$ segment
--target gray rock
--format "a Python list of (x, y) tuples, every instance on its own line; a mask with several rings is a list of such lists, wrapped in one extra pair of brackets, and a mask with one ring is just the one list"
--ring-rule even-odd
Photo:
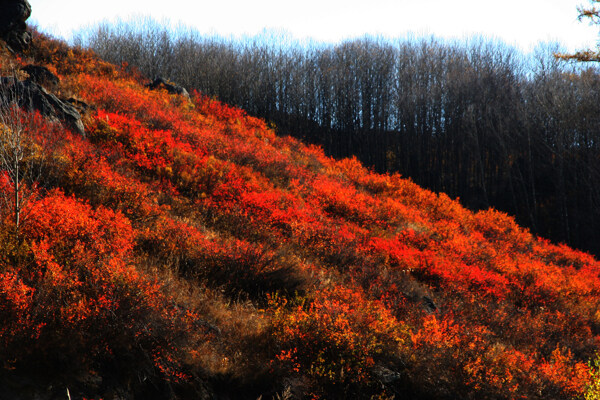
[(27, 0), (0, 0), (0, 39), (4, 40), (10, 49), (14, 51), (22, 51), (28, 48), (31, 42), (31, 34), (27, 31), (27, 27), (25, 21), (31, 16), (31, 7)]
[(168, 93), (181, 95), (189, 99), (189, 94), (187, 90), (183, 87), (169, 81), (161, 77), (158, 77), (151, 83), (145, 86), (152, 90), (162, 88), (166, 89)]
[(98, 109), (96, 107), (78, 99), (71, 97), (67, 99), (62, 101), (65, 101), (74, 107), (79, 113), (82, 116), (88, 115), (90, 111)]
[(42, 115), (50, 119), (58, 120), (64, 125), (85, 137), (85, 129), (79, 113), (73, 105), (67, 102), (64, 102), (38, 84), (29, 79), (22, 82), (13, 77), (0, 77), (0, 101), (5, 102), (10, 102), (12, 98), (16, 98), (19, 106), (30, 111), (37, 111)]
[(427, 296), (422, 296), (422, 298), (423, 308), (429, 313), (433, 313), (438, 309), (436, 305), (433, 301), (432, 299)]
[(378, 378), (381, 383), (385, 384), (389, 384), (395, 382), (401, 378), (401, 374), (397, 372), (391, 370), (383, 366), (378, 365), (374, 367), (372, 371), (374, 375)]
[(29, 75), (28, 79), (40, 85), (45, 87), (49, 86), (53, 87), (57, 85), (60, 81), (58, 77), (54, 74), (47, 68), (43, 66), (33, 65), (31, 64), (19, 69), (25, 72)]

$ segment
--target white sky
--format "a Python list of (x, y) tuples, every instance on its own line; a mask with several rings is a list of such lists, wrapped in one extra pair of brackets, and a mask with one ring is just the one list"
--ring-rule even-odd
[(283, 29), (297, 38), (313, 38), (317, 40), (332, 42), (369, 33), (395, 37), (404, 37), (409, 33), (459, 39), (472, 35), (481, 35), (501, 39), (526, 51), (530, 50), (539, 42), (557, 41), (565, 45), (570, 51), (595, 46), (599, 30), (589, 26), (587, 22), (578, 22), (576, 6), (590, 4), (588, 0), (406, 0), (310, 0), (296, 1), (274, 0), (107, 0), (98, 1), (78, 0), (29, 0), (33, 10), (31, 21), (37, 24), (42, 30), (68, 39), (72, 30), (104, 20), (125, 19), (131, 16), (149, 15), (158, 20), (165, 18), (174, 23), (180, 22), (197, 28), (200, 32), (220, 34), (226, 36), (258, 33), (266, 28)]

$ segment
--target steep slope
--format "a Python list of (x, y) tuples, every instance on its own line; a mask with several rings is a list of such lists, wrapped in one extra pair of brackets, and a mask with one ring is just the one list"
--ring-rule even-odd
[[(17, 234), (10, 204), (3, 204), (0, 231), (0, 383), (17, 398), (52, 386), (58, 395), (66, 390), (87, 398), (258, 398), (518, 398), (539, 399), (581, 397), (591, 379), (588, 363), (600, 345), (600, 263), (590, 256), (534, 237), (507, 216), (492, 210), (473, 214), (446, 196), (426, 191), (400, 176), (374, 174), (352, 159), (334, 161), (317, 148), (277, 135), (262, 121), (195, 92), (188, 98), (144, 88), (145, 79), (98, 60), (95, 56), (37, 34), (31, 52), (21, 59), (2, 54), (0, 69), (3, 75), (29, 63), (45, 65), (62, 79), (54, 91), (90, 105), (85, 120), (86, 138), (39, 118), (31, 138), (45, 141), (31, 153), (43, 171), (39, 180), (26, 183), (30, 196)], [(3, 174), (3, 193), (13, 190), (8, 174)]]

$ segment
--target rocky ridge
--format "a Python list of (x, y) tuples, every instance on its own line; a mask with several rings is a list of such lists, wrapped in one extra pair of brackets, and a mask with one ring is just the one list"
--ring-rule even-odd
[(0, 0), (0, 39), (4, 40), (11, 51), (16, 52), (20, 52), (25, 50), (29, 47), (32, 38), (31, 33), (27, 31), (27, 27), (25, 21), (31, 16), (31, 7), (27, 0)]

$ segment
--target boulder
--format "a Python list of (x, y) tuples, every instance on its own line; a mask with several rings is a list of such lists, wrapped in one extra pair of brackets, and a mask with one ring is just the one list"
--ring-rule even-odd
[(428, 312), (429, 313), (434, 313), (438, 308), (431, 298), (427, 296), (422, 296), (422, 302), (424, 310)]
[(49, 86), (52, 87), (56, 86), (60, 82), (58, 77), (54, 74), (47, 68), (43, 66), (33, 65), (31, 64), (19, 69), (25, 72), (29, 75), (28, 79), (42, 86), (47, 87)]
[(380, 365), (376, 365), (372, 370), (373, 374), (381, 383), (385, 384), (389, 384), (401, 379), (402, 375), (399, 373), (391, 370), (385, 367)]
[(27, 49), (31, 42), (31, 34), (27, 31), (27, 27), (25, 22), (31, 14), (31, 7), (27, 0), (0, 0), (0, 39), (4, 40), (11, 50), (19, 52)]
[(85, 137), (85, 131), (81, 116), (75, 107), (68, 102), (64, 102), (38, 84), (29, 79), (25, 81), (20, 81), (13, 77), (0, 77), (0, 102), (5, 103), (9, 103), (16, 98), (19, 106), (30, 111), (37, 111), (42, 115), (52, 120), (56, 120), (60, 122)]
[(181, 95), (189, 99), (189, 94), (187, 90), (183, 87), (167, 80), (161, 77), (157, 77), (152, 83), (146, 85), (149, 89), (154, 90), (161, 88), (166, 89), (168, 93)]
[(66, 101), (75, 107), (78, 112), (82, 115), (86, 115), (90, 110), (94, 110), (97, 108), (91, 105), (90, 105), (83, 101), (72, 97), (66, 99)]

